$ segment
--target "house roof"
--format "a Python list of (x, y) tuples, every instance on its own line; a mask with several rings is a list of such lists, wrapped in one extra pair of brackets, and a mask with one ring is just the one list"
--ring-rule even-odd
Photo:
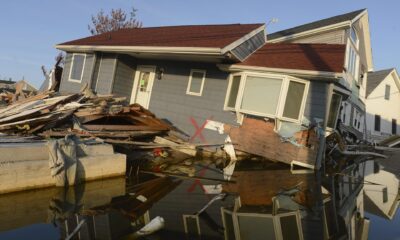
[(346, 46), (339, 44), (303, 44), (281, 43), (268, 43), (254, 53), (243, 62), (235, 65), (244, 66), (251, 66), (271, 68), (305, 70), (327, 72), (342, 73), (345, 59)]
[(366, 93), (366, 97), (368, 97), (377, 86), (395, 69), (393, 68), (389, 69), (388, 69), (372, 72), (368, 72), (367, 80)]
[(143, 28), (123, 29), (84, 38), (66, 42), (59, 44), (60, 45), (70, 45), (77, 46), (81, 45), (102, 46), (123, 46), (176, 47), (188, 47), (211, 48), (223, 48), (236, 41), (253, 31), (263, 26), (265, 24), (230, 24), (228, 25), (199, 25), (177, 26), (155, 27)]
[(352, 20), (364, 11), (367, 9), (362, 9), (360, 10), (359, 10), (344, 14), (316, 21), (302, 25), (287, 29), (273, 33), (267, 35), (267, 40), (271, 40), (291, 35), (311, 30), (327, 26), (336, 24), (347, 21), (351, 21)]

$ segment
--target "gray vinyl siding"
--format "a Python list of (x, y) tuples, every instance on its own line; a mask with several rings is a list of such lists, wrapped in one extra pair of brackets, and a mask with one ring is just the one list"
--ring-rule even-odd
[(240, 61), (242, 61), (259, 48), (264, 45), (265, 41), (265, 31), (261, 31), (255, 35), (238, 46), (231, 51)]
[(82, 76), (82, 80), (79, 84), (79, 82), (75, 82), (69, 81), (70, 73), (72, 62), (72, 58), (73, 54), (71, 53), (67, 53), (65, 60), (64, 68), (62, 76), (62, 80), (60, 86), (60, 92), (69, 93), (79, 92), (81, 88), (85, 83), (90, 84), (90, 80), (92, 75), (94, 62), (94, 54), (86, 54), (86, 56), (84, 68)]
[(135, 59), (125, 55), (119, 55), (118, 60), (116, 68), (115, 76), (112, 93), (115, 95), (120, 96), (126, 97), (128, 101), (130, 100), (134, 81), (135, 67), (136, 63)]
[(329, 84), (323, 82), (311, 81), (309, 87), (304, 114), (305, 117), (312, 122), (314, 122), (316, 118), (325, 120), (326, 105), (327, 101), (327, 97), (329, 90)]
[[(160, 62), (148, 62), (144, 63), (140, 62), (141, 65), (155, 65), (158, 67), (163, 67), (165, 71), (162, 79), (154, 81), (149, 109), (159, 117), (166, 119), (171, 122), (177, 127), (186, 133), (191, 136), (196, 132), (196, 129), (189, 119), (192, 118), (196, 121), (199, 127), (208, 119), (235, 125), (235, 114), (223, 110), (223, 107), (228, 84), (228, 73), (220, 71), (214, 64), (179, 62), (168, 61)], [(206, 71), (205, 81), (201, 96), (186, 95), (186, 93), (191, 69), (201, 69)], [(213, 131), (204, 129), (203, 134), (208, 143), (223, 142), (225, 136)], [(199, 142), (199, 138), (195, 138), (195, 142)]]
[(343, 29), (338, 29), (340, 30), (335, 30), (328, 32), (315, 34), (313, 35), (297, 39), (294, 40), (289, 42), (298, 43), (317, 43), (336, 44), (345, 44), (345, 30)]
[(113, 85), (116, 62), (116, 56), (115, 54), (103, 53), (101, 58), (101, 62), (99, 66), (99, 70), (96, 87), (95, 91), (100, 94), (111, 94), (112, 92), (112, 85)]

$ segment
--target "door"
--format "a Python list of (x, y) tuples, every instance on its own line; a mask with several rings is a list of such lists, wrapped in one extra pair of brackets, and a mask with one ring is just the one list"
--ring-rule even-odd
[(150, 100), (151, 94), (152, 89), (155, 76), (155, 71), (156, 67), (154, 66), (138, 66), (136, 71), (135, 76), (134, 84), (132, 92), (131, 103), (137, 103), (146, 108), (148, 108)]

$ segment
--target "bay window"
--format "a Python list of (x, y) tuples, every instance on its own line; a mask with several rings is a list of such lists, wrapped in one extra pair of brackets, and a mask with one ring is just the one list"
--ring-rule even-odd
[(260, 116), (283, 119), (288, 121), (297, 122), (301, 121), (301, 114), (304, 109), (305, 101), (308, 89), (308, 82), (297, 78), (279, 75), (274, 75), (250, 73), (233, 74), (230, 79), (225, 102), (225, 110), (230, 110), (253, 115)]
[(276, 115), (278, 104), (280, 92), (281, 92), (282, 80), (280, 79), (269, 78), (253, 76), (247, 76), (241, 101), (240, 109), (244, 112), (252, 113), (269, 116), (273, 116)]

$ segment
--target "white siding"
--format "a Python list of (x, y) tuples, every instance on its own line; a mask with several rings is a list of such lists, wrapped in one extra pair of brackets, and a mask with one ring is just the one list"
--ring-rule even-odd
[[(392, 119), (397, 119), (397, 133), (400, 134), (400, 95), (399, 90), (392, 75), (388, 75), (386, 79), (379, 84), (371, 93), (368, 97), (366, 101), (367, 123), (367, 127), (368, 133), (371, 133), (373, 138), (378, 139), (384, 138), (392, 133)], [(381, 116), (381, 131), (377, 133), (374, 129), (375, 115), (376, 114)], [(390, 85), (390, 99), (388, 100), (384, 99), (386, 85)]]
[(345, 42), (345, 30), (341, 29), (343, 30), (334, 30), (329, 32), (317, 34), (315, 35), (309, 36), (294, 40), (293, 43), (317, 43), (336, 44), (344, 44)]

